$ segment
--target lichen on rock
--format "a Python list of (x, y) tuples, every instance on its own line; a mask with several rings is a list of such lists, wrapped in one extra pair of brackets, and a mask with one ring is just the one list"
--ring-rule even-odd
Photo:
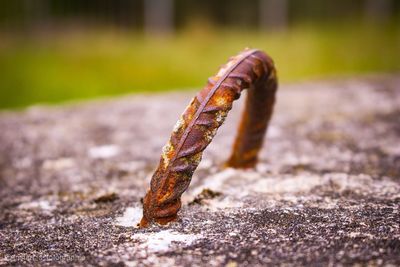
[[(279, 93), (274, 118), (256, 169), (243, 171), (224, 169), (222, 165), (229, 151), (240, 108), (234, 108), (203, 156), (204, 165), (195, 172), (190, 186), (182, 198), (183, 206), (179, 220), (164, 227), (156, 226), (146, 229), (137, 229), (141, 213), (141, 199), (159, 159), (159, 152), (174, 123), (191, 94), (179, 93), (162, 95), (125, 97), (110, 101), (85, 103), (71, 106), (30, 108), (25, 111), (0, 113), (0, 265), (60, 265), (183, 266), (193, 265), (208, 266), (253, 266), (276, 265), (301, 266), (318, 265), (400, 265), (400, 148), (399, 114), (400, 106), (399, 76), (378, 76), (337, 81), (323, 81), (284, 85)], [(218, 193), (218, 196), (200, 195), (205, 188)], [(196, 198), (202, 200), (200, 205), (190, 205)]]

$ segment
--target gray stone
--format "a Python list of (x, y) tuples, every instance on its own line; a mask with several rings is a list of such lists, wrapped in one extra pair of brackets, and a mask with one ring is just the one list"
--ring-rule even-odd
[(256, 170), (223, 169), (222, 165), (229, 154), (240, 113), (241, 100), (236, 103), (226, 122), (208, 148), (187, 192), (183, 196), (183, 207), (178, 221), (168, 225), (141, 229), (135, 227), (141, 216), (141, 200), (174, 124), (194, 93), (171, 93), (159, 95), (145, 95), (53, 107), (38, 106), (19, 112), (0, 112), (0, 265), (48, 265), (193, 266), (330, 265), (400, 265), (400, 76), (380, 76), (339, 81), (324, 81), (281, 86), (275, 112)]

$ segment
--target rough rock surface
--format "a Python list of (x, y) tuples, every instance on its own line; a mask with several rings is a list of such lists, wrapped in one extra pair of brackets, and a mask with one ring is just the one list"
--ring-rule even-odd
[(188, 190), (184, 195), (179, 221), (166, 226), (138, 229), (136, 225), (141, 215), (141, 201), (165, 143), (175, 122), (194, 93), (176, 93), (160, 95), (137, 96), (56, 107), (34, 107), (22, 112), (2, 112), (0, 116), (0, 265), (58, 265), (73, 264), (77, 265), (182, 266), (317, 265), (349, 265), (358, 263), (372, 265), (400, 265), (400, 76), (395, 76), (376, 77), (285, 85), (280, 88), (274, 117), (256, 170), (238, 171), (221, 167), (229, 152), (240, 113), (240, 100), (207, 150)]

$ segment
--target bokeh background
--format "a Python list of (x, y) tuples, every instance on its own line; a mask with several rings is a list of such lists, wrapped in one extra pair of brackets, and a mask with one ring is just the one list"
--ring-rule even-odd
[(330, 78), (345, 78), (349, 76), (385, 73), (397, 73), (400, 69), (400, 0), (250, 0), (106, 0), (0, 0), (0, 109), (16, 109), (39, 103), (56, 103), (132, 93), (148, 93), (172, 90), (194, 90), (204, 86), (208, 77), (214, 74), (222, 63), (245, 47), (254, 47), (263, 49), (275, 59), (281, 83), (313, 79)]

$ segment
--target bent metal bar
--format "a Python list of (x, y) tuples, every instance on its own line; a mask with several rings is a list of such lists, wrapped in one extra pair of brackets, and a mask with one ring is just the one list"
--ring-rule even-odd
[(223, 123), (232, 106), (233, 101), (239, 98), (243, 90), (248, 89), (245, 107), (231, 155), (225, 165), (235, 168), (253, 168), (257, 162), (258, 153), (262, 145), (269, 121), (272, 115), (277, 87), (277, 81), (276, 72), (272, 59), (263, 52), (256, 49), (247, 49), (228, 60), (227, 64), (223, 66), (215, 76), (209, 78), (208, 83), (192, 100), (175, 125), (169, 141), (163, 148), (159, 165), (152, 177), (150, 187), (143, 201), (143, 217), (140, 223), (141, 228), (153, 223), (165, 224), (176, 219), (181, 206), (180, 197), (189, 186), (191, 178), (201, 159), (203, 151), (212, 140), (218, 129)]

